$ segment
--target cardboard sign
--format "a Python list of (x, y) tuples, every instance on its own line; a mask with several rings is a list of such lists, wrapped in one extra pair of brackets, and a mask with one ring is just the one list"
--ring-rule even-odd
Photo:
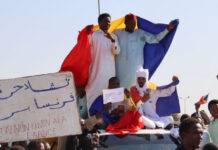
[(121, 102), (124, 100), (124, 89), (122, 86), (121, 88), (109, 89), (107, 89), (103, 90), (103, 103), (106, 104), (110, 102), (112, 103)]
[(82, 133), (81, 128), (77, 106), (74, 83), (72, 73), (68, 72), (61, 73), (56, 73), (13, 79), (4, 80), (0, 80), (0, 142), (4, 142), (21, 141), (25, 140), (45, 138), (62, 136), (80, 134)]

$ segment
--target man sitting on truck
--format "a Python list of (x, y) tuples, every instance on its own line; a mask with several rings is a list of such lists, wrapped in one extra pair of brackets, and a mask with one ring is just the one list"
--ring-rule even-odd
[[(103, 114), (102, 117), (106, 124), (113, 124), (117, 122), (119, 120), (120, 116), (123, 116), (125, 112), (129, 110), (133, 110), (135, 109), (135, 105), (134, 104), (131, 100), (130, 98), (130, 94), (128, 90), (126, 89), (125, 88), (124, 93), (125, 93), (124, 100), (123, 102), (119, 102), (119, 104), (115, 103), (113, 103), (103, 104), (103, 95), (100, 95), (92, 104), (89, 110), (90, 116), (96, 115), (99, 112), (107, 107), (112, 107), (116, 108), (111, 111), (108, 111)], [(113, 77), (109, 79), (109, 84), (108, 88), (111, 89), (118, 88), (120, 87), (120, 83), (118, 78), (117, 77)]]
[(136, 82), (136, 86), (131, 87), (130, 92), (130, 94), (138, 109), (140, 114), (143, 116), (144, 122), (145, 127), (148, 128), (152, 129), (159, 128), (169, 128), (168, 124), (169, 125), (173, 123), (173, 119), (171, 116), (167, 116), (161, 117), (157, 114), (156, 109), (156, 105), (158, 98), (163, 97), (167, 97), (171, 95), (175, 90), (176, 86), (179, 82), (178, 77), (174, 76), (173, 76), (172, 80), (173, 80), (172, 84), (169, 85), (169, 87), (162, 89), (157, 89), (155, 90), (151, 89), (151, 83), (149, 83), (149, 73), (148, 69), (143, 69), (142, 65), (137, 69), (136, 74), (137, 79)]

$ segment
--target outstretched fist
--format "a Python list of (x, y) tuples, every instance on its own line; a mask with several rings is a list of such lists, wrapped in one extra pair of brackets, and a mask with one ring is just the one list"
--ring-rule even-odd
[(173, 76), (172, 79), (174, 81), (176, 81), (180, 79), (176, 76)]
[(86, 28), (87, 30), (88, 35), (92, 30), (93, 26), (92, 25), (88, 25)]
[(170, 31), (174, 28), (173, 21), (171, 21), (167, 28), (168, 31)]

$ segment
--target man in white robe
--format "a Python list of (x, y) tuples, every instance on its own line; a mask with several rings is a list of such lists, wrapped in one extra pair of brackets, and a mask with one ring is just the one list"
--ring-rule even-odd
[[(144, 125), (148, 128), (154, 129), (155, 128), (166, 128), (168, 125), (173, 123), (173, 118), (170, 116), (161, 117), (157, 114), (155, 109), (158, 98), (162, 97), (166, 97), (171, 95), (175, 90), (176, 86), (171, 86), (168, 88), (160, 90), (159, 89), (153, 90), (149, 90), (150, 92), (147, 91), (148, 87), (149, 79), (148, 81), (149, 75), (148, 69), (144, 69), (141, 67), (139, 67), (136, 72), (137, 81), (136, 82), (136, 86), (135, 86), (130, 89), (130, 94), (133, 95), (133, 94), (136, 95), (138, 94), (142, 97), (141, 100), (135, 100), (133, 96), (132, 97), (134, 102), (136, 102), (136, 107), (137, 105), (138, 110), (143, 117), (144, 121)], [(178, 77), (174, 76), (173, 77), (172, 81), (178, 81)]]
[(117, 36), (121, 50), (119, 55), (117, 55), (116, 60), (116, 76), (120, 79), (120, 83), (121, 87), (129, 88), (137, 83), (134, 82), (136, 78), (135, 74), (136, 70), (139, 65), (142, 66), (144, 65), (144, 54), (143, 50), (146, 43), (159, 43), (159, 41), (163, 39), (169, 32), (169, 31), (173, 29), (173, 23), (171, 22), (168, 27), (167, 29), (156, 35), (147, 32), (140, 29), (135, 30), (136, 22), (136, 16), (132, 14), (129, 14), (125, 16), (125, 22), (126, 28), (124, 29), (115, 30), (114, 33)]
[(110, 78), (115, 76), (115, 60), (114, 55), (115, 55), (119, 54), (120, 50), (117, 39), (116, 35), (109, 33), (108, 30), (110, 26), (110, 23), (111, 19), (110, 15), (105, 13), (106, 14), (101, 14), (98, 19), (98, 24), (99, 22), (100, 29), (95, 31), (94, 32), (93, 34), (89, 36), (90, 41), (91, 53), (91, 58), (92, 60), (89, 69), (89, 76), (87, 86), (86, 85), (87, 105), (88, 109), (89, 109), (92, 103), (98, 96), (102, 91), (103, 89), (107, 88), (108, 84), (108, 81)]

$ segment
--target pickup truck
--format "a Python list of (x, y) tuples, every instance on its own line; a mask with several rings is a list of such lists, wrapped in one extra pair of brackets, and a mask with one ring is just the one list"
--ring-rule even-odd
[(174, 150), (176, 149), (179, 142), (174, 138), (170, 135), (170, 131), (161, 129), (143, 129), (141, 130), (140, 130), (136, 133), (130, 133), (124, 136), (117, 135), (112, 133), (105, 132), (104, 130), (100, 130), (100, 145), (97, 150)]

